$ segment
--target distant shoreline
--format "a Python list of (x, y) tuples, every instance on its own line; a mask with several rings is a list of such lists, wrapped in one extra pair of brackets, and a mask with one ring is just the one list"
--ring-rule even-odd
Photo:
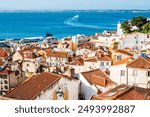
[(150, 11), (150, 9), (95, 9), (83, 10), (85, 9), (81, 10), (83, 9), (79, 10), (81, 9), (77, 10), (79, 9), (69, 10), (62, 10), (64, 9), (60, 10), (55, 9), (57, 10), (45, 10), (47, 9), (43, 10), (45, 9), (41, 10), (15, 10), (11, 9), (9, 10), (0, 10), (0, 12), (61, 12), (65, 11), (63, 12), (67, 11), (65, 12), (70, 11), (80, 11), (78, 12), (87, 11), (132, 11), (130, 12), (135, 11)]

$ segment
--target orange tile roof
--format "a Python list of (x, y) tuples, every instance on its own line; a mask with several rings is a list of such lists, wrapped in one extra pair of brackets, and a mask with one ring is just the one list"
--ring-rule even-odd
[(29, 58), (30, 59), (37, 58), (39, 55), (34, 51), (38, 51), (40, 49), (38, 48), (34, 47), (36, 48), (26, 48), (18, 51), (20, 55), (24, 58)]
[(64, 41), (71, 41), (73, 39), (71, 38), (65, 38)]
[(83, 61), (88, 62), (99, 62), (96, 60), (98, 59), (94, 57), (91, 57), (87, 58)]
[(1, 59), (0, 60), (0, 66), (3, 66), (5, 62), (5, 60)]
[(89, 99), (92, 100), (103, 100), (97, 96), (93, 96)]
[(5, 49), (1, 48), (0, 49), (0, 57), (6, 57), (7, 53), (6, 53)]
[(127, 93), (126, 93), (118, 98), (116, 99), (121, 100), (150, 100), (149, 95), (150, 97), (150, 89), (146, 89), (138, 87), (133, 87), (131, 91)]
[(101, 61), (112, 61), (113, 59), (109, 56), (105, 55), (107, 56), (99, 57), (98, 56), (98, 60)]
[(91, 42), (86, 42), (78, 45), (79, 48), (83, 48), (91, 50), (95, 49), (94, 48), (94, 44)]
[(150, 59), (149, 58), (145, 58), (141, 56), (136, 59), (132, 61), (127, 64), (127, 67), (137, 68), (141, 68), (150, 69)]
[(67, 58), (68, 54), (68, 52), (55, 51), (53, 52), (54, 51), (50, 52), (51, 53), (47, 54), (47, 56), (52, 57)]
[(121, 60), (115, 61), (114, 60), (112, 64), (113, 66), (118, 65), (124, 64), (128, 63), (131, 59), (133, 57), (129, 57)]
[(6, 75), (7, 76), (15, 72), (5, 69), (1, 71), (0, 70), (0, 75)]
[(69, 64), (72, 65), (76, 65), (83, 66), (84, 64), (84, 60), (81, 58), (76, 58)]
[(42, 73), (38, 75), (33, 76), (29, 79), (14, 89), (7, 93), (5, 97), (17, 99), (22, 100), (31, 100), (36, 98), (40, 93), (46, 89), (51, 86), (61, 78), (61, 76), (53, 73), (45, 72), (43, 73)]
[(91, 80), (92, 84), (100, 85), (101, 86), (105, 87), (107, 84), (107, 79), (102, 77), (97, 76), (92, 74), (92, 79)]
[(129, 56), (133, 56), (133, 54), (132, 54), (127, 51), (118, 49), (118, 50), (115, 51), (117, 52), (128, 55)]
[(52, 49), (50, 48), (43, 50), (46, 54), (47, 57), (48, 55), (49, 57), (50, 53), (52, 53)]
[(149, 99), (150, 93), (150, 89), (146, 89), (137, 87), (130, 86), (123, 84), (120, 85), (109, 91), (102, 93), (97, 96), (93, 96), (92, 95), (91, 100), (107, 100), (105, 99), (110, 100), (144, 100)]
[(83, 72), (81, 73), (87, 81), (91, 84), (97, 84), (102, 86), (106, 86), (111, 85), (116, 83), (112, 81), (107, 74), (100, 69), (96, 69), (94, 70)]

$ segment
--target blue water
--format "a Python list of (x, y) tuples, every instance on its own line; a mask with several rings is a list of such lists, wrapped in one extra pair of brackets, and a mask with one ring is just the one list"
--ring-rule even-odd
[(31, 37), (44, 36), (48, 32), (59, 38), (72, 35), (78, 34), (82, 34), (89, 35), (94, 34), (97, 32), (101, 32), (108, 29), (112, 30), (116, 29), (117, 22), (121, 22), (125, 20), (130, 19), (135, 16), (141, 16), (150, 17), (150, 10), (144, 11), (137, 11), (129, 10), (131, 11), (125, 10), (126, 11), (121, 10), (117, 11), (108, 11), (96, 10), (94, 11), (47, 11), (43, 12), (41, 11), (37, 12), (33, 11), (23, 11), (25, 12), (17, 11), (12, 12), (6, 11), (8, 12), (1, 11), (0, 14), (0, 39), (9, 38), (16, 38)]

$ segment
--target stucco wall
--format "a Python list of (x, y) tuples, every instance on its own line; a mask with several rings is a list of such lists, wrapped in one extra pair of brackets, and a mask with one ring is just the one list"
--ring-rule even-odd
[[(128, 68), (128, 84), (131, 85), (135, 84), (135, 85), (139, 87), (148, 88), (148, 81), (150, 81), (150, 77), (147, 76), (147, 73), (148, 69), (144, 69), (134, 68)], [(133, 70), (137, 70), (137, 76), (133, 75)], [(149, 70), (150, 72), (150, 69)]]
[(50, 87), (45, 90), (46, 91), (41, 92), (41, 94), (37, 96), (35, 100), (53, 100), (51, 99), (57, 100), (58, 98), (56, 94), (56, 89), (59, 87), (57, 86), (61, 86), (65, 88), (64, 94), (64, 98), (67, 100), (78, 100), (79, 94), (78, 96), (79, 92), (79, 87), (80, 81), (78, 80), (70, 80), (66, 78), (61, 78), (58, 82), (54, 83), (53, 86)]
[[(110, 69), (110, 79), (115, 82), (119, 85), (120, 84), (126, 84), (127, 82), (127, 75), (126, 64), (121, 64), (119, 65), (111, 66)], [(125, 76), (121, 76), (121, 70), (124, 70), (125, 72)]]

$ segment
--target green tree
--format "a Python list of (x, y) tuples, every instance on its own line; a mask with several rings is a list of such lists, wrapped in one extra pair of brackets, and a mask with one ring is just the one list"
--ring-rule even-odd
[(131, 31), (131, 26), (127, 20), (125, 21), (121, 24), (121, 28), (122, 28), (125, 34), (128, 33), (132, 32)]
[(132, 26), (135, 26), (140, 29), (138, 30), (141, 31), (142, 26), (148, 22), (146, 17), (140, 16), (138, 17), (133, 17), (131, 21)]
[(150, 22), (148, 22), (142, 26), (142, 31), (143, 33), (147, 33), (150, 34)]
[(48, 33), (47, 32), (45, 37), (54, 36), (52, 34)]

